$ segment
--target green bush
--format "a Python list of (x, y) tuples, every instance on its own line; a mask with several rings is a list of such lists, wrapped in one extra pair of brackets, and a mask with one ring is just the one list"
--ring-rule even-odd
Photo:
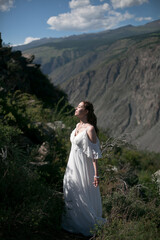
[(46, 227), (51, 232), (57, 231), (60, 229), (61, 215), (63, 208), (63, 203), (62, 194), (58, 193), (54, 188), (47, 185), (42, 181), (40, 176), (37, 170), (30, 166), (30, 159), (23, 150), (16, 146), (6, 148), (7, 154), (7, 158), (2, 157), (0, 163), (0, 197), (0, 228), (3, 239), (11, 239), (14, 237), (17, 239), (24, 239), (29, 235), (38, 232), (42, 234)]
[(160, 196), (158, 184), (153, 178), (153, 173), (158, 170), (159, 167), (158, 162), (160, 158), (159, 154), (138, 151), (131, 146), (123, 145), (115, 143), (115, 140), (111, 140), (114, 142), (108, 144), (108, 139), (107, 141), (108, 147), (106, 148), (104, 143), (103, 146), (104, 150), (103, 154), (105, 157), (101, 160), (99, 160), (99, 170), (101, 177), (102, 175), (100, 186), (103, 203), (103, 212), (104, 216), (107, 220), (107, 222), (102, 229), (98, 233), (96, 239), (111, 240), (142, 240), (140, 239), (150, 240), (154, 239), (158, 240), (160, 237), (160, 232), (159, 228), (160, 224)]
[(155, 223), (151, 221), (149, 221), (145, 218), (141, 218), (141, 219), (137, 221), (135, 220), (131, 221), (121, 220), (114, 218), (111, 223), (106, 224), (106, 225), (102, 232), (100, 236), (96, 237), (97, 240), (145, 240), (157, 240), (160, 238), (160, 234), (157, 230), (157, 227)]

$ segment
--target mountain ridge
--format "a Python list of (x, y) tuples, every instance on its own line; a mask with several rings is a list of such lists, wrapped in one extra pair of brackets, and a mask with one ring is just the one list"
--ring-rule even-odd
[[(104, 38), (109, 37), (105, 35), (109, 33), (114, 34), (114, 33), (117, 35), (118, 31), (122, 34), (122, 36), (118, 36), (116, 37), (118, 38), (123, 37), (127, 37), (126, 31), (133, 30), (129, 35), (130, 36), (137, 35), (137, 30), (139, 35), (139, 31), (143, 31), (145, 33), (153, 32), (157, 30), (158, 30), (158, 24), (160, 28), (160, 20), (156, 20), (154, 21), (147, 23), (144, 25), (137, 26), (129, 25), (124, 26), (114, 29), (107, 30), (96, 33), (86, 33), (78, 35), (72, 35), (67, 37), (53, 38), (52, 37), (48, 38), (43, 38), (39, 40), (35, 40), (28, 44), (21, 45), (13, 47), (13, 50), (18, 50), (22, 51), (39, 46), (44, 45), (51, 42), (54, 43), (65, 41), (69, 41), (71, 40), (91, 38), (96, 37), (98, 38), (103, 36)], [(111, 40), (113, 40), (113, 36), (111, 36)]]
[[(106, 32), (96, 34), (86, 35), (79, 39), (77, 35), (74, 41), (72, 36), (66, 40), (47, 44), (28, 50), (24, 51), (23, 54), (34, 54), (36, 63), (41, 64), (43, 72), (49, 76), (51, 82), (61, 87), (68, 95), (70, 103), (75, 106), (79, 101), (86, 99), (90, 100), (95, 106), (95, 111), (97, 115), (99, 126), (108, 130), (111, 136), (116, 137), (124, 137), (139, 148), (146, 149), (152, 151), (160, 151), (159, 143), (160, 139), (159, 128), (159, 119), (160, 105), (159, 101), (160, 95), (160, 65), (159, 61), (160, 47), (160, 20), (158, 20), (138, 27), (126, 26), (115, 30), (111, 30), (111, 39), (105, 37)], [(152, 139), (152, 144), (148, 139)], [(129, 29), (133, 31), (128, 33)]]

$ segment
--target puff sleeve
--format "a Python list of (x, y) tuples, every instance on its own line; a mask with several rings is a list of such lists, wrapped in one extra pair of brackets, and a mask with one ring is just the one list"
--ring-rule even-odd
[(87, 133), (83, 135), (83, 139), (82, 144), (83, 151), (87, 156), (88, 158), (97, 159), (101, 158), (102, 156), (100, 148), (100, 143), (98, 138), (97, 137), (97, 142), (95, 144), (90, 141), (87, 135)]

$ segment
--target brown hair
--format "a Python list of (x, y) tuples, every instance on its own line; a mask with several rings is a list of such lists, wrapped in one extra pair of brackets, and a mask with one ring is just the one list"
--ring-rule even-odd
[(83, 101), (85, 109), (88, 110), (87, 117), (87, 119), (88, 123), (89, 123), (94, 126), (96, 132), (98, 135), (98, 130), (99, 132), (97, 125), (97, 118), (94, 112), (94, 109), (93, 104), (88, 101)]

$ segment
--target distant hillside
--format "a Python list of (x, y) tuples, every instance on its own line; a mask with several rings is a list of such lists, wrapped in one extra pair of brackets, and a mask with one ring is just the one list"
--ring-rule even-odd
[[(144, 33), (148, 33), (156, 31), (160, 29), (160, 20), (156, 20), (156, 21), (151, 22), (144, 25), (134, 27), (136, 26), (129, 25), (112, 30), (103, 31), (103, 32), (89, 34), (73, 35), (68, 37), (54, 38), (45, 38), (38, 40), (32, 41), (31, 43), (14, 47), (12, 48), (15, 50), (25, 51), (25, 50), (41, 46), (53, 44), (53, 47), (55, 42), (55, 48), (57, 45), (56, 43), (63, 43), (63, 45), (64, 45), (69, 42), (70, 47), (72, 48), (73, 40), (75, 45), (79, 47), (79, 40), (86, 41), (94, 40), (98, 40), (98, 42), (103, 43), (104, 38), (105, 39), (105, 43), (109, 41), (113, 41), (118, 39), (135, 35), (138, 35)], [(81, 45), (82, 49), (84, 47), (85, 49), (85, 45)]]
[(76, 35), (64, 38), (46, 38), (39, 40), (34, 41), (26, 45), (14, 47), (13, 50), (18, 50), (23, 51), (24, 54), (33, 54), (35, 57), (35, 62), (41, 65), (42, 72), (50, 76), (51, 82), (52, 82), (56, 85), (60, 84), (68, 79), (73, 76), (77, 74), (93, 67), (102, 62), (105, 57), (108, 48), (112, 43), (116, 41), (127, 37), (136, 36), (140, 34), (145, 34), (154, 32), (160, 30), (160, 20), (158, 20), (141, 26), (135, 27), (130, 25), (123, 27), (117, 29), (104, 31), (99, 33)]
[(160, 107), (160, 64), (159, 60), (160, 50), (160, 19), (142, 26), (136, 27), (130, 25), (113, 30), (103, 32), (94, 34), (85, 34), (52, 41), (27, 50), (23, 52), (24, 55), (31, 54), (35, 54), (35, 62), (41, 64), (42, 71), (49, 76), (51, 82), (62, 87), (68, 95), (70, 101), (74, 106), (83, 99), (88, 99), (94, 103), (99, 125), (103, 128), (108, 130), (112, 136), (123, 137), (142, 148), (146, 148), (152, 151), (160, 151), (159, 143), (160, 141), (159, 127), (160, 123), (159, 117)]
[(120, 40), (114, 43), (107, 49), (104, 60), (89, 70), (72, 77), (61, 85), (68, 95), (71, 103), (75, 105), (83, 99), (88, 99), (94, 103), (100, 126), (108, 129), (111, 135), (117, 137), (122, 136), (142, 148), (146, 148), (153, 151), (160, 151), (160, 136), (159, 132), (160, 126), (160, 63), (159, 59), (160, 53), (160, 32), (152, 35), (137, 37)]

